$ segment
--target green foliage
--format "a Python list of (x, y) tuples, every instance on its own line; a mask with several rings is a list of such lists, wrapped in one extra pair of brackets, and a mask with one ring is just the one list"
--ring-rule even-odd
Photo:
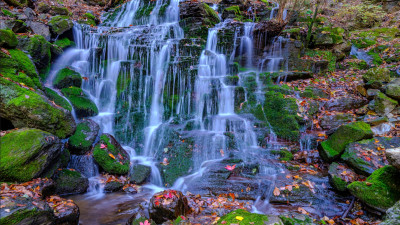
[(282, 161), (289, 161), (293, 160), (293, 155), (290, 151), (282, 149), (280, 150), (272, 150), (271, 152), (272, 154), (276, 154), (280, 156), (280, 158), (278, 158)]
[(235, 15), (235, 19), (234, 17), (235, 20), (243, 22), (244, 18), (244, 16), (238, 5), (235, 5), (228, 7), (223, 10), (229, 11), (233, 11)]
[(65, 88), (61, 89), (62, 94), (66, 97), (67, 97), (73, 106), (78, 117), (82, 118), (83, 117), (93, 116), (98, 114), (98, 109), (95, 103), (90, 100), (84, 93), (81, 88), (75, 87), (68, 87), (70, 88)]
[(63, 49), (64, 49), (71, 46), (75, 46), (75, 43), (69, 39), (68, 38), (64, 38), (62, 39), (58, 39), (58, 40), (54, 42), (54, 44)]
[(305, 55), (312, 57), (316, 57), (320, 58), (329, 62), (328, 69), (328, 71), (332, 72), (335, 71), (336, 67), (336, 56), (334, 56), (332, 52), (327, 50), (323, 50), (307, 49), (305, 53)]
[(92, 141), (86, 139), (87, 136), (86, 136), (84, 132), (89, 132), (91, 131), (89, 127), (86, 123), (83, 122), (78, 124), (75, 132), (69, 139), (69, 143), (68, 144), (72, 146), (70, 147), (88, 148), (92, 145)]
[(203, 2), (203, 6), (207, 14), (207, 17), (212, 21), (214, 25), (220, 22), (220, 20), (217, 14), (208, 4), (204, 3)]
[(17, 17), (15, 15), (6, 9), (1, 9), (2, 12), (5, 16), (10, 17)]

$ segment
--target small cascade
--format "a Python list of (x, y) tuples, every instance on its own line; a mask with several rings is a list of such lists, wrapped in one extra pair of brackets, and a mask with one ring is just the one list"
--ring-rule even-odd
[(253, 32), (255, 24), (255, 23), (250, 22), (246, 22), (245, 24), (244, 22), (244, 34), (241, 38), (240, 53), (243, 57), (244, 54), (246, 57), (246, 62), (245, 64), (247, 68), (251, 68), (253, 67), (252, 62), (253, 64), (253, 48), (254, 50), (253, 41)]
[(356, 56), (357, 59), (363, 60), (369, 65), (371, 65), (373, 60), (373, 58), (364, 51), (359, 49), (353, 45), (351, 48), (350, 55), (355, 56)]
[(279, 4), (278, 3), (274, 3), (276, 4), (272, 9), (270, 15), (270, 20), (272, 20), (275, 16), (277, 10), (279, 10)]

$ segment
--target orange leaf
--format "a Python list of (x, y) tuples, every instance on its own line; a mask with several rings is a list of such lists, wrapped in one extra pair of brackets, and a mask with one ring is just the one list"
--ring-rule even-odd
[(109, 153), (109, 156), (114, 159), (115, 159), (115, 156), (113, 154)]
[(280, 191), (279, 188), (275, 187), (274, 192), (273, 190), (273, 194), (276, 196), (279, 196), (280, 195)]

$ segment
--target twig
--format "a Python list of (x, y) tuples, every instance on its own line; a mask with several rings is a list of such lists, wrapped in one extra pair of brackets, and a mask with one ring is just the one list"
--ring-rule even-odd
[(342, 216), (341, 215), (341, 219), (345, 219), (347, 215), (353, 207), (355, 201), (355, 197), (353, 196), (352, 200), (349, 206)]

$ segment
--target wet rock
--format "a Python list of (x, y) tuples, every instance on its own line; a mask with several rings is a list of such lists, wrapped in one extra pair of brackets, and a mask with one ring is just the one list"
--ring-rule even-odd
[(82, 79), (81, 75), (77, 72), (69, 68), (64, 68), (57, 73), (55, 78), (53, 82), (53, 86), (56, 88), (61, 89), (71, 87), (76, 87), (80, 88), (82, 83)]
[(151, 167), (143, 165), (137, 164), (132, 167), (132, 172), (130, 176), (130, 181), (131, 183), (140, 184), (144, 183), (149, 177), (151, 172)]
[(245, 210), (241, 209), (237, 209), (223, 216), (218, 220), (217, 224), (234, 224), (239, 223), (238, 217), (242, 217), (244, 219), (240, 220), (241, 225), (242, 224), (255, 224), (274, 225), (283, 225), (283, 223), (279, 217), (277, 216), (264, 215), (264, 214), (251, 213)]
[(384, 221), (379, 225), (387, 225), (400, 224), (400, 216), (399, 218), (400, 212), (400, 201), (399, 201), (390, 208), (386, 211), (386, 216), (385, 214)]
[(321, 143), (318, 148), (320, 155), (324, 160), (328, 161), (332, 161), (335, 159), (339, 158), (345, 149), (346, 145), (353, 142), (364, 139), (368, 138), (372, 138), (373, 134), (370, 127), (367, 123), (361, 122), (356, 122), (344, 125), (343, 125), (337, 129), (337, 131), (333, 134), (325, 141)]
[(0, 47), (11, 48), (15, 48), (18, 44), (18, 40), (16, 36), (13, 31), (9, 30), (0, 30)]
[(64, 16), (68, 16), (69, 14), (69, 13), (68, 9), (64, 7), (59, 7), (54, 5), (50, 7), (51, 9), (50, 14), (53, 15), (57, 16), (59, 15)]
[(377, 67), (369, 69), (363, 76), (363, 79), (365, 83), (369, 82), (376, 81), (383, 83), (384, 82), (390, 82), (390, 71), (386, 68), (382, 68)]
[(94, 159), (105, 172), (113, 174), (124, 175), (129, 172), (129, 163), (130, 163), (128, 154), (121, 146), (112, 135), (108, 134), (104, 134), (100, 136), (100, 141), (95, 147), (93, 153)]
[(77, 125), (77, 128), (74, 134), (69, 138), (68, 142), (68, 146), (72, 153), (75, 154), (86, 154), (90, 149), (99, 133), (100, 127), (97, 123), (92, 120), (88, 119), (87, 119)]
[[(400, 171), (400, 147), (398, 146), (395, 147), (397, 148), (390, 148), (386, 149), (386, 157), (389, 163), (393, 166), (399, 169)], [(393, 147), (392, 145), (391, 147)]]
[(0, 20), (0, 29), (10, 29), (14, 32), (17, 33), (24, 33), (28, 31), (29, 29), (26, 24), (21, 20)]
[(320, 123), (319, 123), (322, 128), (327, 129), (333, 129), (338, 127), (344, 124), (346, 124), (355, 120), (355, 118), (354, 114), (346, 113), (338, 113), (331, 115), (327, 115), (321, 118)]
[(28, 7), (24, 9), (24, 14), (27, 18), (27, 20), (32, 20), (34, 19), (36, 14), (31, 8)]
[(357, 142), (352, 143), (347, 146), (341, 158), (351, 167), (358, 173), (365, 175), (369, 175), (376, 170), (388, 164), (388, 163), (384, 157), (384, 149), (394, 147), (400, 147), (400, 137), (388, 138), (381, 137), (377, 137), (369, 140), (364, 140)]
[(324, 106), (326, 110), (339, 111), (346, 111), (354, 109), (357, 109), (367, 104), (369, 102), (368, 101), (362, 98), (348, 97), (340, 97), (342, 98), (338, 98), (332, 99), (328, 101), (324, 104)]
[(372, 132), (373, 130), (374, 135), (381, 136), (388, 134), (388, 133), (396, 126), (389, 122), (385, 123), (382, 123), (373, 127), (371, 127)]
[(50, 29), (49, 26), (48, 26), (44, 24), (39, 22), (27, 21), (26, 24), (31, 28), (34, 33), (42, 36), (48, 41), (50, 41), (51, 37)]
[(37, 7), (38, 12), (41, 13), (47, 13), (49, 12), (51, 8), (50, 5), (47, 4), (43, 2), (40, 2)]
[(54, 36), (59, 36), (67, 33), (72, 31), (73, 23), (67, 16), (56, 16), (52, 17), (48, 24), (50, 25), (51, 31), (52, 32)]
[(61, 143), (59, 139), (51, 134), (37, 129), (31, 129), (25, 128), (23, 129), (15, 130), (1, 137), (0, 138), (1, 143), (0, 172), (3, 181), (18, 181), (20, 182), (27, 181), (40, 176), (60, 154)]
[(0, 77), (0, 116), (9, 120), (13, 123), (14, 127), (28, 127), (40, 129), (51, 133), (61, 138), (65, 138), (73, 134), (76, 127), (75, 122), (70, 112), (52, 103), (45, 97), (28, 89), (22, 87), (10, 81)]
[(345, 166), (346, 165), (335, 163), (334, 161), (329, 167), (329, 172), (328, 170), (329, 175), (329, 179), (332, 186), (334, 188), (339, 191), (343, 192), (347, 190), (347, 185), (356, 180), (355, 179), (356, 174), (350, 169)]
[(370, 100), (374, 99), (377, 94), (380, 93), (379, 89), (369, 89), (368, 88), (366, 97)]
[(23, 37), (19, 39), (19, 41), (18, 48), (28, 53), (31, 57), (31, 58), (40, 74), (45, 74), (49, 71), (50, 67), (51, 55), (51, 44), (47, 41), (46, 41), (44, 37), (40, 35), (35, 35), (31, 37)]
[(398, 178), (400, 175), (400, 171), (392, 166), (385, 166), (373, 172), (367, 179), (368, 180), (362, 182), (358, 181), (351, 183), (348, 187), (351, 193), (363, 202), (363, 203), (372, 208), (379, 211), (384, 212), (395, 204), (400, 198), (400, 181)]
[(155, 193), (150, 200), (149, 211), (150, 218), (158, 224), (162, 223), (169, 220), (174, 220), (181, 215), (185, 216), (189, 211), (188, 201), (186, 197), (180, 191), (170, 190), (164, 190), (166, 191)]
[(297, 213), (289, 212), (291, 213), (286, 213), (282, 215), (279, 216), (279, 217), (285, 225), (290, 224), (290, 225), (294, 224), (305, 225), (314, 225), (313, 220), (313, 219), (306, 215)]
[(113, 182), (109, 182), (105, 184), (104, 191), (107, 192), (116, 192), (122, 190), (123, 186), (124, 186), (123, 183), (122, 183), (115, 181), (111, 181)]
[(374, 111), (380, 115), (387, 115), (392, 111), (393, 111), (398, 104), (398, 102), (388, 97), (384, 94), (380, 92), (378, 92), (375, 97), (373, 102), (372, 100), (369, 105), (369, 108)]
[(394, 99), (399, 101), (400, 99), (400, 78), (398, 78), (389, 83), (385, 86), (385, 91), (386, 95)]
[(70, 103), (64, 98), (60, 96), (57, 92), (49, 88), (45, 88), (45, 93), (48, 99), (54, 102), (59, 106), (60, 106), (67, 110), (71, 112), (72, 111), (72, 107)]
[(89, 183), (88, 178), (83, 177), (79, 172), (73, 171), (68, 169), (64, 169), (60, 171), (58, 171), (55, 175), (56, 189), (56, 193), (61, 195), (72, 194), (76, 194), (85, 193), (89, 187)]
[(0, 224), (37, 224), (50, 225), (54, 223), (55, 219), (52, 209), (43, 201), (35, 200), (35, 204), (33, 204), (33, 198), (17, 197), (14, 199), (10, 197), (4, 197), (1, 204), (7, 206), (0, 209)]
[(65, 88), (61, 89), (62, 94), (70, 101), (75, 110), (76, 116), (79, 118), (89, 117), (94, 116), (98, 114), (98, 109), (95, 103), (88, 98), (87, 95), (83, 92), (81, 88), (75, 87), (68, 87), (70, 88)]

